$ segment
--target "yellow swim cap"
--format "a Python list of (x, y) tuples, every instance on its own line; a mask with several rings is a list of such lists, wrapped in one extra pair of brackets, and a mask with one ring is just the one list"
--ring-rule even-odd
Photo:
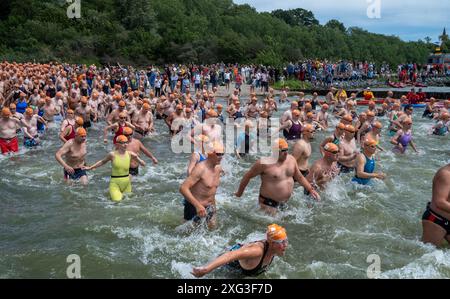
[(268, 241), (269, 240), (276, 241), (279, 241), (287, 239), (287, 234), (285, 228), (276, 224), (272, 224), (267, 227), (267, 232), (266, 232)]

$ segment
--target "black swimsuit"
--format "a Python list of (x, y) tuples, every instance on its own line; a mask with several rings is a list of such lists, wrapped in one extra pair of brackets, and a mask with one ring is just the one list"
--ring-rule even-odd
[[(263, 242), (264, 244), (264, 250), (263, 255), (258, 265), (253, 269), (249, 270), (245, 269), (240, 265), (239, 260), (236, 260), (228, 264), (227, 265), (227, 266), (237, 270), (240, 270), (244, 275), (251, 276), (256, 276), (266, 271), (268, 267), (269, 267), (273, 260), (273, 256), (270, 262), (266, 265), (263, 266), (263, 262), (269, 248), (269, 246), (268, 242), (264, 240), (265, 241), (257, 241), (253, 243), (259, 242)], [(236, 250), (242, 247), (244, 245), (240, 244), (236, 244), (229, 250), (231, 251)]]
[(433, 211), (430, 206), (430, 202), (428, 202), (426, 210), (422, 216), (422, 220), (427, 220), (432, 222), (440, 226), (447, 231), (447, 235), (450, 235), (450, 222), (449, 220)]

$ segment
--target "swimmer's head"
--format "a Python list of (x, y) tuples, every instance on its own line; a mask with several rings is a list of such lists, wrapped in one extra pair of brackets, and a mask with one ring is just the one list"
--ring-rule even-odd
[(223, 144), (220, 142), (215, 141), (208, 145), (208, 159), (211, 158), (216, 157), (217, 159), (218, 164), (220, 163), (221, 159), (224, 155), (225, 154), (225, 150)]
[(369, 149), (367, 150), (375, 151), (376, 149), (377, 141), (373, 139), (369, 138), (367, 138), (364, 142), (364, 149)]
[(218, 115), (216, 111), (212, 109), (210, 109), (207, 114), (210, 118), (214, 118), (219, 116)]
[(121, 100), (118, 105), (119, 105), (119, 108), (125, 108), (126, 104), (125, 102)]
[(297, 109), (296, 109), (292, 111), (292, 116), (295, 117), (299, 117), (301, 114), (301, 112)]
[(16, 110), (16, 105), (13, 103), (12, 102), (9, 106), (10, 110)]
[(147, 103), (143, 103), (142, 107), (143, 111), (149, 111), (151, 108), (149, 104)]
[(330, 153), (332, 155), (337, 155), (339, 152), (339, 147), (335, 144), (330, 142), (328, 143), (324, 146), (324, 149), (326, 153)]
[(81, 127), (77, 129), (76, 132), (76, 137), (80, 139), (79, 140), (82, 138), (86, 138), (87, 137), (87, 133), (85, 129)]
[(122, 145), (126, 145), (128, 142), (128, 138), (124, 135), (120, 135), (118, 136), (117, 136), (116, 140), (116, 144)]
[(322, 110), (325, 110), (329, 109), (329, 105), (327, 104), (323, 104), (322, 106)]
[(381, 122), (377, 121), (373, 123), (373, 128), (380, 129), (382, 129), (382, 125)]
[(34, 112), (35, 111), (31, 108), (30, 107), (26, 108), (25, 114), (29, 116), (33, 116)]
[(127, 114), (125, 112), (121, 112), (120, 114), (119, 112), (119, 119), (122, 120), (127, 120)]
[(315, 132), (315, 129), (313, 125), (309, 124), (305, 124), (302, 128), (302, 132), (303, 136), (304, 136), (310, 140), (313, 139), (313, 136)]
[(304, 107), (306, 111), (308, 111), (312, 110), (312, 105), (310, 103), (306, 103)]
[(3, 118), (8, 118), (12, 116), (12, 114), (9, 108), (5, 107), (2, 109), (2, 113), (1, 113)]
[(308, 119), (312, 119), (314, 116), (313, 112), (308, 112), (306, 115), (306, 116)]
[(286, 231), (282, 226), (276, 224), (272, 224), (267, 227), (266, 236), (269, 243), (270, 244), (272, 244), (273, 248), (275, 251), (277, 255), (284, 255), (284, 253), (288, 245), (288, 239)]
[(350, 123), (353, 121), (353, 117), (349, 114), (347, 114), (343, 116), (342, 119), (342, 120), (347, 122)]
[(75, 121), (78, 126), (82, 126), (84, 125), (84, 121), (82, 117), (76, 117)]
[(352, 125), (346, 125), (344, 130), (345, 130), (349, 135), (354, 136), (352, 135), (356, 133), (356, 130), (354, 126)]
[(337, 132), (344, 130), (346, 125), (340, 122), (340, 124), (339, 122), (336, 126), (336, 131), (339, 131)]
[(367, 111), (366, 113), (367, 117), (374, 117), (375, 115), (373, 111)]
[(124, 135), (128, 138), (130, 138), (132, 136), (133, 132), (132, 128), (128, 127), (124, 127), (123, 130), (123, 135)]

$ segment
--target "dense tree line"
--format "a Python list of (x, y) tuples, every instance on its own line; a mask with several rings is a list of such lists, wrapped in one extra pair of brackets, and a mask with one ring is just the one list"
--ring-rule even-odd
[(77, 63), (113, 63), (118, 62), (137, 65), (159, 64), (179, 62), (188, 63), (209, 63), (220, 62), (259, 63), (269, 65), (281, 65), (287, 62), (311, 58), (336, 60), (341, 59), (361, 61), (386, 62), (392, 65), (407, 62), (424, 63), (433, 46), (425, 42), (404, 42), (397, 37), (370, 33), (358, 27), (347, 28), (341, 23), (333, 19), (322, 27), (311, 12), (301, 9), (285, 11), (281, 10), (259, 13), (249, 5), (236, 5), (230, 0), (109, 0), (81, 1), (81, 19), (69, 19), (66, 14), (67, 4), (65, 0), (2, 0), (0, 7), (0, 59), (21, 61), (65, 61)]

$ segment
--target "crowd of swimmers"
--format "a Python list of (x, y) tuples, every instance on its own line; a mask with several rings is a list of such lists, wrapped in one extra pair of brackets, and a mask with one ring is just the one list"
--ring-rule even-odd
[[(352, 173), (351, 181), (360, 185), (369, 185), (375, 180), (384, 180), (387, 174), (377, 170), (375, 157), (378, 151), (388, 151), (380, 145), (383, 121), (389, 123), (385, 129), (394, 152), (404, 154), (418, 149), (413, 137), (413, 105), (402, 105), (406, 99), (394, 99), (390, 91), (382, 104), (377, 105), (369, 89), (364, 92), (364, 97), (369, 100), (367, 110), (357, 113), (357, 94), (347, 95), (345, 90), (332, 88), (322, 100), (314, 93), (311, 98), (301, 94), (291, 102), (285, 89), (278, 97), (273, 89), (269, 89), (262, 101), (252, 92), (248, 99), (241, 98), (239, 89), (234, 89), (223, 105), (217, 102), (217, 88), (198, 90), (192, 94), (190, 88), (181, 89), (182, 81), (178, 81), (167, 95), (156, 95), (154, 89), (146, 90), (144, 86), (124, 91), (121, 85), (116, 84), (106, 91), (104, 85), (110, 73), (94, 66), (70, 68), (57, 64), (10, 63), (4, 62), (0, 65), (0, 85), (3, 98), (0, 122), (0, 144), (2, 155), (19, 151), (19, 137), (23, 137), (23, 146), (27, 148), (39, 147), (43, 136), (54, 133), (52, 126), (59, 124), (58, 136), (62, 146), (55, 153), (56, 161), (63, 167), (62, 174), (67, 183), (89, 184), (87, 173), (109, 162), (112, 170), (109, 186), (110, 199), (115, 202), (123, 200), (124, 194), (132, 192), (132, 177), (139, 175), (139, 167), (146, 165), (143, 154), (156, 164), (158, 160), (142, 141), (155, 131), (155, 122), (164, 123), (171, 139), (184, 135), (188, 137), (194, 148), (188, 162), (187, 175), (179, 190), (184, 198), (184, 220), (197, 224), (205, 223), (212, 230), (217, 224), (216, 193), (223, 171), (221, 164), (224, 155), (229, 153), (224, 144), (222, 127), (231, 121), (242, 130), (236, 139), (233, 153), (238, 160), (252, 154), (255, 138), (277, 138), (271, 145), (273, 155), (258, 159), (244, 175), (234, 195), (240, 198), (253, 178), (260, 177), (259, 195), (255, 198), (263, 212), (273, 215), (286, 208), (297, 184), (302, 186), (306, 195), (320, 201), (320, 194), (335, 177), (341, 174)], [(244, 274), (258, 274), (265, 270), (275, 255), (283, 255), (288, 245), (286, 229), (273, 223), (266, 230), (267, 239), (249, 244), (238, 244), (206, 266), (193, 269), (193, 275), (200, 277), (223, 265), (241, 269)], [(433, 185), (433, 197), (423, 216), (423, 240), (438, 245), (450, 235), (450, 165), (437, 172)], [(435, 121), (430, 133), (437, 135), (447, 135), (449, 128), (449, 100), (437, 101), (433, 98), (428, 102), (423, 116)], [(93, 124), (103, 129), (103, 143), (113, 142), (115, 148), (101, 160), (90, 165), (86, 164), (88, 133)], [(320, 158), (315, 161), (309, 161), (313, 150), (311, 142), (319, 131), (322, 138), (319, 148)], [(288, 101), (290, 105), (279, 120), (272, 117), (281, 104)], [(87, 80), (87, 74), (95, 79)], [(330, 130), (330, 136), (324, 136)]]

